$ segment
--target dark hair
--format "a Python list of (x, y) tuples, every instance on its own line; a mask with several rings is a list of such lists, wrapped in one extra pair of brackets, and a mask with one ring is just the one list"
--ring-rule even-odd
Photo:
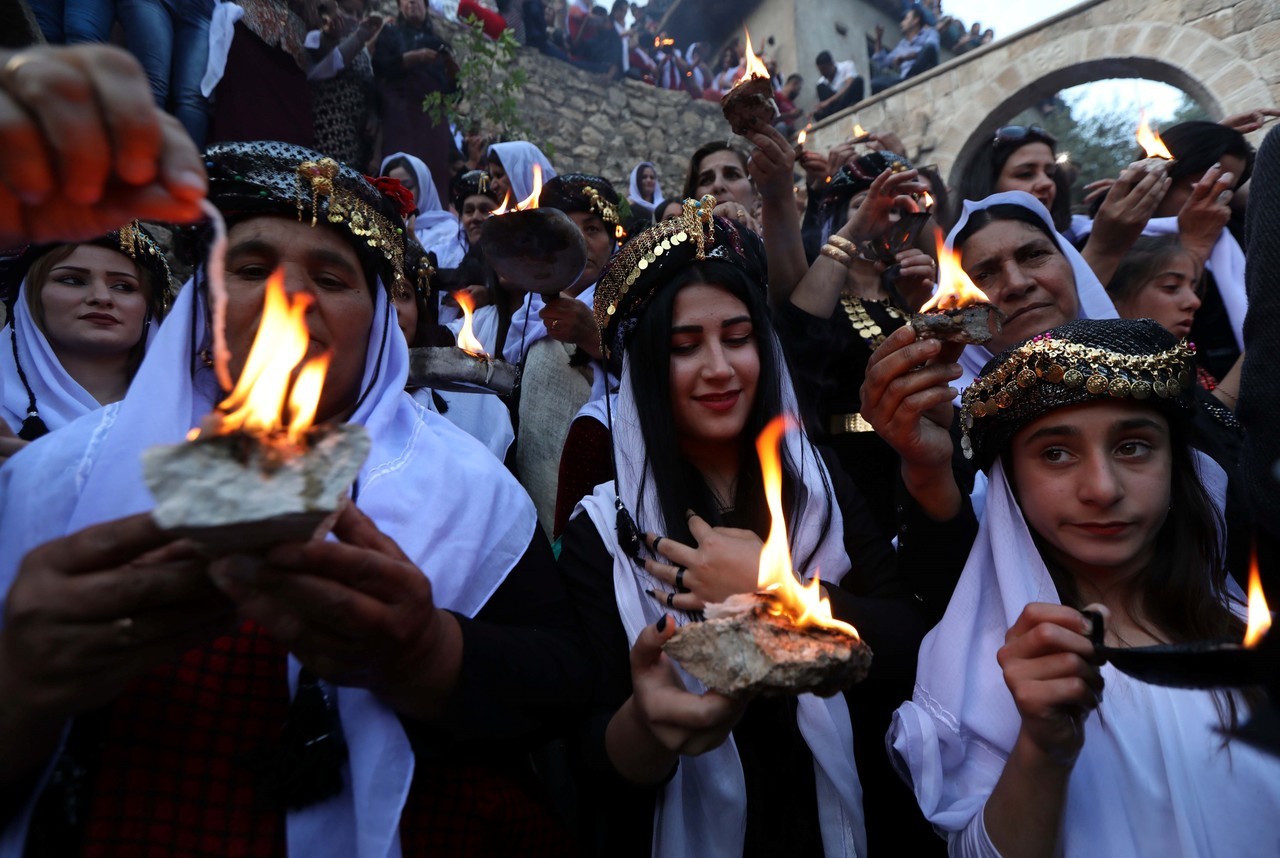
[(1141, 286), (1156, 276), (1172, 260), (1178, 257), (1192, 255), (1180, 243), (1176, 235), (1141, 236), (1122, 259), (1106, 288), (1109, 295), (1116, 301), (1122, 301), (1133, 297)]
[[(1227, 571), (1218, 536), (1226, 526), (1199, 478), (1190, 441), (1191, 427), (1189, 417), (1160, 412), (1169, 422), (1171, 450), (1171, 509), (1156, 537), (1154, 556), (1133, 582), (1128, 610), (1133, 617), (1144, 617), (1176, 643), (1211, 640), (1241, 640), (1246, 622), (1228, 608)], [(1041, 535), (1030, 531), (1064, 605), (1082, 609), (1083, 599), (1074, 577), (1054, 559)], [(1214, 695), (1224, 726), (1234, 730), (1238, 720), (1237, 706), (1231, 695)], [(1003, 458), (1006, 469), (1013, 475), (1013, 458), (1006, 449)], [(1255, 691), (1244, 694), (1251, 706), (1261, 698)]]
[(669, 205), (682, 205), (682, 200), (677, 198), (668, 198), (660, 201), (655, 206), (653, 216), (654, 223), (659, 223), (662, 219), (662, 214)]
[(785, 79), (784, 83), (790, 83), (793, 81), (797, 81), (803, 83), (804, 77), (797, 73), (793, 73), (788, 75)]
[(747, 157), (741, 150), (724, 140), (706, 142), (696, 150), (691, 157), (684, 189), (684, 198), (692, 198), (696, 197), (699, 176), (702, 161), (711, 154), (721, 151), (730, 151), (737, 157), (745, 174), (748, 170)]
[[(979, 201), (996, 192), (996, 185), (1003, 167), (1014, 153), (1025, 146), (1037, 143), (1048, 145), (1051, 151), (1056, 154), (1055, 145), (1046, 138), (1035, 133), (1016, 140), (1007, 141), (997, 140), (982, 147), (963, 176), (956, 202), (956, 215), (952, 221), (958, 221), (963, 200)], [(1055, 170), (1053, 176), (1055, 187), (1054, 201), (1050, 212), (1056, 230), (1063, 231), (1071, 224), (1071, 206), (1070, 185), (1059, 175), (1061, 171)]]
[[(774, 337), (764, 290), (735, 265), (726, 261), (710, 259), (685, 266), (657, 293), (641, 318), (627, 351), (635, 399), (666, 534), (684, 543), (691, 538), (684, 511), (692, 509), (714, 526), (725, 521), (716, 500), (694, 464), (685, 459), (679, 447), (671, 404), (670, 351), (672, 316), (676, 297), (683, 287), (700, 283), (714, 284), (727, 290), (746, 305), (753, 324), (761, 366), (756, 396), (740, 438), (740, 466), (734, 505), (735, 521), (765, 538), (770, 523), (754, 441), (765, 425), (782, 411), (781, 374), (786, 371), (772, 346)], [(804, 504), (797, 465), (784, 455), (784, 504), (790, 521)], [(642, 530), (654, 515), (642, 508), (633, 511)], [(826, 484), (827, 512), (824, 531), (831, 525), (832, 491)], [(797, 568), (806, 568), (811, 558), (797, 558)]]
[(834, 63), (832, 55), (829, 51), (824, 50), (818, 54), (815, 60), (815, 65), (820, 66), (832, 64)]
[(1255, 153), (1242, 133), (1226, 126), (1208, 121), (1188, 121), (1172, 126), (1161, 134), (1175, 160), (1168, 167), (1168, 177), (1174, 181), (1190, 176), (1199, 176), (1227, 155), (1239, 157), (1246, 163), (1241, 175), (1237, 177), (1237, 187), (1247, 181), (1252, 171)]
[(975, 212), (971, 215), (964, 228), (957, 234), (952, 246), (962, 253), (964, 244), (977, 233), (995, 221), (1017, 221), (1033, 226), (1053, 243), (1060, 253), (1059, 236), (1052, 232), (1041, 218), (1029, 209), (1013, 204), (998, 204)]
[(397, 168), (403, 169), (416, 179), (416, 173), (410, 161), (405, 156), (398, 156), (387, 162), (380, 175), (388, 177), (391, 170)]

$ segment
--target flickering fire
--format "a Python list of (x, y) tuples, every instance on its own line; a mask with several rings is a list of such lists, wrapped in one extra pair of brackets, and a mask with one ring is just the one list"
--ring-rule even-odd
[(540, 164), (534, 163), (532, 169), (533, 183), (530, 195), (515, 204), (515, 208), (510, 208), (511, 196), (509, 190), (501, 206), (492, 212), (490, 216), (499, 216), (514, 211), (523, 211), (537, 209), (539, 197), (543, 186), (542, 171)]
[(945, 246), (945, 242), (941, 230), (935, 229), (935, 237), (938, 256), (938, 289), (932, 297), (921, 309), (922, 313), (937, 310), (950, 310), (957, 309), (977, 303), (989, 303), (988, 297), (971, 280), (962, 268), (959, 254)]
[(621, 224), (615, 225), (615, 239), (620, 241), (626, 238), (626, 232)]
[(1140, 122), (1136, 131), (1136, 138), (1138, 143), (1144, 150), (1148, 158), (1161, 158), (1173, 161), (1173, 156), (1164, 143), (1157, 132), (1151, 128), (1143, 111), (1140, 115)]
[(490, 213), (491, 216), (499, 216), (507, 213), (511, 200), (511, 194), (509, 190), (505, 195), (501, 205)]
[(456, 291), (452, 296), (462, 311), (464, 320), (457, 337), (457, 346), (465, 352), (478, 357), (489, 357), (483, 345), (474, 334), (473, 322), (475, 307), (473, 298), (467, 290)]
[(654, 41), (654, 48), (665, 47), (669, 47), (675, 45), (675, 40), (672, 38), (665, 38), (661, 36), (655, 36)]
[(745, 62), (743, 75), (735, 81), (735, 85), (749, 78), (760, 78), (769, 79), (771, 75), (764, 63), (753, 51), (749, 32), (744, 28), (746, 36), (746, 49), (744, 57)]
[[(304, 317), (314, 299), (304, 292), (291, 296), (285, 290), (283, 272), (277, 269), (267, 280), (262, 317), (243, 369), (233, 390), (216, 408), (221, 413), (216, 432), (220, 434), (242, 431), (265, 438), (279, 435), (283, 431), (288, 443), (301, 447), (306, 433), (313, 424), (330, 357), (327, 353), (306, 362), (294, 378), (294, 371), (304, 359), (311, 339)], [(199, 436), (201, 430), (193, 430), (192, 439)]]
[(797, 140), (797, 146), (803, 146), (807, 139), (807, 129), (803, 129), (798, 133)]
[(855, 121), (853, 125), (852, 132), (855, 139), (866, 136), (867, 133), (860, 124)]
[(1255, 647), (1267, 633), (1272, 623), (1272, 617), (1264, 596), (1255, 553), (1251, 560), (1248, 593), (1247, 626), (1243, 644), (1247, 648)]
[(798, 426), (794, 418), (782, 414), (770, 422), (757, 439), (757, 449), (761, 465), (766, 502), (771, 516), (771, 526), (761, 553), (757, 588), (774, 596), (777, 601), (771, 609), (775, 616), (785, 615), (797, 627), (817, 626), (837, 630), (858, 637), (856, 629), (849, 624), (833, 619), (828, 599), (821, 594), (819, 578), (816, 572), (809, 584), (801, 584), (794, 574), (782, 504), (782, 475), (780, 447), (785, 432)]
[(932, 209), (934, 203), (934, 199), (928, 191), (922, 193), (920, 202), (922, 209), (927, 210)]

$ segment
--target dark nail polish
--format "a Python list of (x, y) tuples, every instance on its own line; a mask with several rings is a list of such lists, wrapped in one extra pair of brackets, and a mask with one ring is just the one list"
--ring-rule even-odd
[(651, 589), (646, 589), (644, 592), (651, 597), (655, 597), (655, 592)]
[(657, 631), (661, 633), (661, 632), (665, 631), (666, 623), (667, 625), (668, 615), (664, 614), (661, 619), (657, 622), (656, 627)]

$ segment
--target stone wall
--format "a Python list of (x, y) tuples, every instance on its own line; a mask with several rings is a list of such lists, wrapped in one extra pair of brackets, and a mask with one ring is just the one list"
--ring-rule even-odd
[[(546, 151), (558, 172), (578, 171), (600, 175), (611, 181), (622, 196), (626, 196), (630, 171), (641, 160), (655, 163), (665, 195), (680, 195), (691, 153), (705, 142), (732, 136), (718, 104), (629, 80), (610, 82), (530, 49), (521, 49), (515, 63), (527, 73), (527, 82), (520, 97), (520, 116), (529, 130), (528, 139)], [(451, 34), (447, 36), (456, 45), (462, 42)]]

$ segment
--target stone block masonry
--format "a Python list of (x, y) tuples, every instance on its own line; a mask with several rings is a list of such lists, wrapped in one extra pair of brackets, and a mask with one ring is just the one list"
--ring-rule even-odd
[[(606, 177), (624, 197), (627, 193), (629, 172), (641, 160), (655, 163), (663, 190), (669, 198), (681, 193), (690, 154), (705, 142), (733, 137), (717, 103), (692, 99), (686, 93), (666, 90), (631, 80), (607, 82), (599, 75), (591, 74), (527, 48), (521, 48), (514, 64), (526, 72), (527, 82), (518, 97), (520, 117), (528, 130), (527, 139), (546, 151), (558, 172), (586, 172)], [(459, 28), (436, 21), (437, 27), (457, 48), (463, 44)], [(743, 138), (734, 138), (740, 147), (748, 151), (750, 146)]]

